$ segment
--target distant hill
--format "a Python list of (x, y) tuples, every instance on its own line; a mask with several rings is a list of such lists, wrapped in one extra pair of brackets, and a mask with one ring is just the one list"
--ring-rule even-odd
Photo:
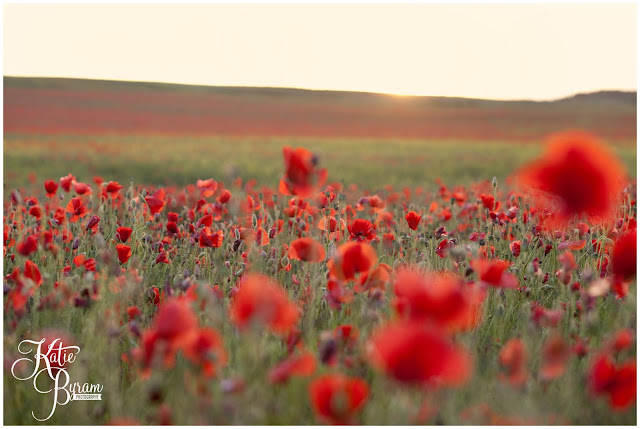
[(577, 95), (553, 101), (502, 101), (452, 97), (402, 96), (361, 92), (308, 90), (284, 88), (229, 87), (199, 86), (156, 83), (47, 78), (25, 78), (4, 76), (4, 115), (5, 133), (38, 133), (95, 134), (107, 133), (253, 135), (341, 137), (385, 137), (448, 139), (489, 139), (538, 140), (547, 133), (569, 128), (580, 128), (589, 130), (605, 138), (636, 139), (636, 92), (604, 91)]

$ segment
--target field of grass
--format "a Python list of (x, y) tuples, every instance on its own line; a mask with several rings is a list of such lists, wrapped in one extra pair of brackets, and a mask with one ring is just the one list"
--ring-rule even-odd
[[(473, 181), (491, 180), (495, 176), (502, 182), (523, 163), (540, 154), (542, 144), (504, 141), (423, 140), (318, 138), (306, 137), (291, 138), (263, 137), (141, 136), (100, 135), (84, 136), (6, 134), (4, 141), (5, 190), (27, 184), (30, 173), (34, 174), (37, 181), (60, 178), (72, 171), (86, 183), (95, 175), (127, 184), (132, 180), (137, 184), (180, 185), (194, 184), (196, 180), (210, 177), (228, 184), (238, 176), (244, 180), (255, 179), (261, 185), (275, 187), (279, 180), (283, 145), (303, 146), (314, 152), (329, 172), (329, 181), (343, 181), (375, 192), (387, 185), (434, 189), (436, 177), (451, 185), (467, 184)], [(631, 178), (635, 178), (636, 152), (635, 141), (614, 141), (612, 147), (624, 163)]]
[[(524, 193), (513, 194), (505, 180), (524, 162), (540, 154), (540, 146), (503, 143), (292, 139), (234, 139), (193, 137), (51, 136), (9, 135), (5, 136), (4, 267), (5, 282), (4, 345), (6, 365), (20, 359), (16, 346), (24, 339), (63, 337), (64, 344), (80, 346), (79, 359), (66, 366), (72, 381), (102, 384), (102, 401), (61, 402), (46, 423), (83, 425), (126, 422), (149, 424), (308, 424), (319, 423), (418, 424), (635, 424), (635, 412), (636, 282), (624, 280), (628, 291), (621, 295), (603, 261), (613, 258), (615, 241), (627, 230), (635, 232), (635, 184), (615, 212), (619, 229), (589, 217), (588, 229), (580, 232), (574, 223), (559, 234), (551, 230), (532, 231), (542, 219), (529, 210), (534, 201)], [(345, 182), (337, 197), (318, 211), (315, 200), (299, 199), (300, 211), (289, 212), (291, 196), (279, 195), (276, 187), (285, 170), (281, 146), (307, 147), (318, 155), (319, 167), (329, 169), (329, 181)], [(272, 331), (264, 318), (282, 308), (259, 311), (270, 299), (258, 295), (252, 323), (243, 327), (233, 315), (238, 295), (253, 280), (265, 285), (269, 276), (299, 314), (285, 333)], [(29, 381), (18, 381), (5, 364), (4, 423), (32, 424), (51, 413), (52, 394), (37, 394)], [(340, 280), (341, 253), (355, 240), (375, 255), (374, 263), (353, 280)], [(413, 288), (428, 309), (418, 325), (397, 307), (401, 287)], [(519, 285), (489, 285), (476, 264), (480, 261), (508, 261), (506, 274)], [(380, 365), (371, 351), (389, 348), (391, 354), (406, 353), (404, 368), (410, 383)], [(310, 237), (322, 248), (322, 256), (312, 263), (299, 260), (289, 250), (298, 237)], [(403, 332), (421, 328), (434, 344), (410, 341), (398, 345), (384, 334), (398, 324)], [(428, 283), (402, 283), (403, 266), (442, 279), (445, 297)], [(196, 222), (214, 208), (224, 186), (234, 195), (208, 228)], [(92, 195), (63, 191), (59, 178), (71, 173), (94, 189)], [(102, 188), (92, 182), (94, 174), (123, 184), (118, 197), (99, 197)], [(338, 383), (344, 375), (361, 386), (357, 405), (348, 405), (350, 392), (342, 383), (320, 389), (321, 382)], [(150, 191), (168, 183), (165, 205), (152, 216)], [(318, 226), (330, 212), (346, 223), (331, 237)], [(445, 371), (440, 360), (447, 346), (459, 349), (461, 362)], [(620, 143), (616, 149), (633, 175), (635, 147)], [(358, 218), (376, 226), (372, 236), (359, 236), (349, 231)], [(354, 292), (375, 267), (382, 280), (366, 291)], [(607, 359), (616, 375), (608, 380), (594, 369), (597, 359)], [(502, 205), (490, 216), (479, 193), (493, 194)], [(75, 220), (68, 211), (73, 197), (90, 212)], [(210, 195), (192, 185), (209, 177), (218, 183)], [(461, 308), (473, 315), (453, 330), (441, 320), (459, 320)], [(53, 199), (44, 195), (45, 178), (60, 184)], [(384, 205), (361, 201), (367, 189), (378, 193)], [(409, 208), (421, 216), (414, 231), (404, 218)], [(258, 179), (254, 187), (238, 187), (233, 178)], [(115, 234), (119, 225), (132, 228), (128, 242)], [(202, 244), (203, 233), (221, 236), (219, 244)], [(612, 406), (612, 391), (624, 397), (624, 406)], [(436, 177), (457, 192), (437, 190)], [(505, 352), (516, 343), (526, 351), (512, 355)], [(61, 207), (60, 227), (48, 221)], [(577, 264), (566, 273), (566, 252)], [(601, 270), (607, 290), (593, 276)], [(21, 185), (20, 196), (10, 197), (12, 188)], [(343, 328), (356, 334), (336, 338)], [(327, 280), (337, 282), (343, 290), (330, 288)], [(28, 250), (28, 237), (34, 237), (35, 249)], [(120, 260), (121, 246), (132, 254)], [(494, 175), (498, 177), (496, 190), (489, 183)], [(443, 306), (457, 317), (435, 310)], [(487, 234), (479, 243), (473, 233)], [(246, 195), (259, 205), (247, 206)], [(419, 376), (420, 366), (432, 376)], [(405, 186), (413, 193), (400, 196)]]
[[(637, 289), (636, 282), (637, 214), (635, 100), (630, 94), (598, 94), (544, 104), (460, 99), (396, 99), (380, 95), (269, 89), (179, 88), (169, 85), (4, 78), (11, 90), (5, 94), (3, 237), (4, 314), (4, 423), (97, 425), (102, 424), (311, 424), (355, 423), (371, 425), (636, 424)], [(23, 340), (43, 341), (42, 366), (58, 354), (48, 343), (80, 348), (75, 360), (39, 374), (36, 392), (31, 375), (37, 358)], [(543, 152), (542, 135), (569, 127), (597, 131), (621, 163), (585, 136), (572, 137), (550, 152)], [(65, 400), (69, 382), (90, 383), (101, 389), (101, 400)], [(527, 186), (515, 186), (514, 176), (529, 180)]]

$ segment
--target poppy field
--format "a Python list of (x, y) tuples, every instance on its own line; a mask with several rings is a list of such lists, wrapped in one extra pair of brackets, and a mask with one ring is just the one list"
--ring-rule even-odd
[[(185, 137), (180, 144), (155, 146), (162, 137), (99, 136), (92, 142), (76, 137), (10, 135), (5, 139), (4, 238), (4, 424), (418, 424), (474, 425), (515, 424), (636, 424), (636, 297), (637, 195), (634, 145), (608, 145), (590, 132), (566, 131), (549, 135), (542, 145), (468, 144), (361, 141), (357, 147), (332, 140), (283, 139), (274, 143), (244, 138), (224, 149), (215, 138)], [(211, 142), (217, 142), (218, 156), (197, 156)], [(99, 394), (100, 400), (67, 400), (74, 394)]]

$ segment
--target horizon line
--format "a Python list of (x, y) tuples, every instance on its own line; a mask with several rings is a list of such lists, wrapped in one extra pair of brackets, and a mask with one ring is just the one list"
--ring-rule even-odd
[(363, 94), (384, 95), (395, 97), (432, 98), (442, 98), (476, 100), (506, 102), (553, 102), (571, 98), (578, 95), (606, 92), (637, 93), (637, 89), (607, 88), (580, 91), (552, 98), (539, 99), (523, 98), (488, 98), (472, 97), (460, 95), (436, 95), (414, 94), (342, 89), (297, 87), (244, 85), (226, 85), (222, 84), (218, 85), (194, 83), (160, 81), (150, 80), (147, 81), (111, 78), (87, 77), (61, 76), (27, 75), (3, 75), (3, 78), (46, 79), (74, 80), (104, 82), (151, 84), (169, 85), (193, 87), (253, 89), (278, 89), (302, 91), (315, 92), (329, 92)]

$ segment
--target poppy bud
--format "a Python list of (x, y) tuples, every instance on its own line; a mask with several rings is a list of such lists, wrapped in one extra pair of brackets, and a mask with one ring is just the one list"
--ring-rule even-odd
[(72, 245), (72, 250), (74, 250), (78, 249), (79, 245), (80, 242), (79, 237), (76, 237), (73, 242)]
[(88, 230), (92, 228), (97, 225), (100, 221), (100, 218), (97, 216), (95, 215), (91, 217), (91, 218), (87, 224), (85, 230)]
[(492, 180), (492, 186), (494, 190), (497, 189), (497, 183), (498, 185), (497, 178), (495, 175)]
[(239, 229), (236, 229), (235, 232), (235, 236), (236, 240), (239, 240), (241, 238)]
[(286, 256), (282, 258), (281, 263), (282, 267), (284, 268), (288, 266), (290, 262), (289, 258)]
[(273, 239), (275, 236), (278, 228), (274, 227), (269, 230), (269, 234), (268, 234), (270, 239)]
[(252, 216), (252, 225), (254, 229), (257, 228), (257, 218), (255, 214), (255, 212)]
[(233, 247), (233, 251), (236, 252), (242, 243), (243, 242), (239, 239), (238, 239), (234, 241)]

